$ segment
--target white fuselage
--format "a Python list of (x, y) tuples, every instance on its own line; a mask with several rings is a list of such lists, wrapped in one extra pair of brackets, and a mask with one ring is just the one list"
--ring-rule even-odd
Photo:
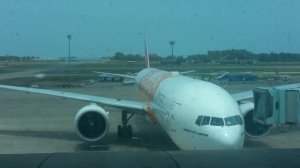
[[(237, 149), (242, 148), (244, 141), (244, 126), (242, 116), (237, 103), (224, 89), (214, 84), (184, 76), (181, 75), (175, 72), (169, 72), (150, 68), (140, 71), (136, 78), (136, 82), (144, 95), (144, 99), (148, 108), (148, 115), (153, 122), (158, 121), (173, 141), (180, 149), (187, 150), (212, 149)], [(237, 125), (237, 121), (233, 118), (240, 118), (241, 123)]]

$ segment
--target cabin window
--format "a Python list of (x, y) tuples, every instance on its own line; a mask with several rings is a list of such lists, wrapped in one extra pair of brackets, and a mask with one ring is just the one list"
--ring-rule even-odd
[(210, 119), (210, 117), (208, 116), (204, 116), (201, 123), (201, 126), (205, 125), (209, 125)]
[(203, 116), (202, 115), (198, 116), (198, 117), (195, 123), (196, 125), (200, 126), (201, 122), (203, 118)]
[(224, 126), (224, 122), (223, 118), (212, 117), (211, 120), (210, 125), (215, 126)]

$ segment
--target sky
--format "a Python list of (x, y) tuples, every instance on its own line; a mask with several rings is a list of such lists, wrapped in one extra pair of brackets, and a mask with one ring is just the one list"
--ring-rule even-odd
[(144, 54), (144, 37), (146, 36), (149, 52), (165, 56), (171, 55), (171, 47), (168, 41), (175, 41), (174, 50), (174, 55), (188, 55), (205, 53), (210, 50), (242, 49), (246, 49), (255, 53), (283, 52), (300, 53), (300, 17), (299, 13), (300, 5), (300, 0), (91, 0), (87, 1), (79, 0), (0, 0), (0, 55), (6, 55), (52, 57), (68, 57), (68, 34), (72, 34), (71, 45), (71, 56), (83, 58), (111, 56), (118, 52), (140, 54)]

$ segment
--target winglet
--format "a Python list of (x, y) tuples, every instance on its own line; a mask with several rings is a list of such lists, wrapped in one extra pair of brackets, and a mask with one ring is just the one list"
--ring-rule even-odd
[(150, 68), (150, 65), (148, 51), (146, 37), (144, 38), (145, 52), (145, 66), (146, 68)]

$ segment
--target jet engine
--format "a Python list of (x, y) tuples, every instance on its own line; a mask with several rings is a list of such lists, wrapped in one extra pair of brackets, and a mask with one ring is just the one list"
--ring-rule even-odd
[(265, 125), (254, 121), (253, 117), (254, 107), (254, 103), (252, 102), (246, 102), (244, 103), (239, 105), (239, 107), (244, 117), (245, 128), (246, 136), (251, 139), (257, 139), (265, 136), (270, 132), (272, 125)]
[(75, 129), (78, 136), (85, 140), (90, 142), (94, 142), (99, 140), (105, 136), (109, 129), (109, 125), (108, 112), (106, 111), (101, 107), (95, 104), (90, 104), (80, 109), (77, 113), (75, 117)]

